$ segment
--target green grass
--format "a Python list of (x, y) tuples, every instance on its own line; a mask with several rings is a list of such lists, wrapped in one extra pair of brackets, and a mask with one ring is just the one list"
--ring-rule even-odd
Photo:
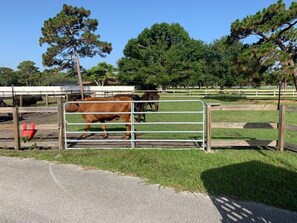
[(216, 150), (212, 153), (207, 153), (195, 150), (177, 151), (161, 150), (90, 150), (85, 150), (69, 151), (47, 150), (18, 151), (8, 150), (0, 150), (0, 155), (6, 156), (25, 157), (32, 157), (36, 159), (55, 161), (62, 163), (70, 163), (93, 168), (123, 173), (127, 175), (139, 176), (150, 183), (154, 183), (174, 188), (178, 191), (186, 191), (207, 193), (211, 195), (224, 195), (232, 198), (263, 203), (269, 205), (294, 211), (297, 211), (297, 157), (296, 153), (261, 150)]

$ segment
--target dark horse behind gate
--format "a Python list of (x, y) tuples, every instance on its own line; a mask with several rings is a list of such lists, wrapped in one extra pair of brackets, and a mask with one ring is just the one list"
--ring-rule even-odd
[[(142, 100), (142, 99), (139, 95), (135, 94), (117, 94), (112, 97), (114, 97), (119, 99), (127, 97), (134, 101), (134, 111), (137, 112), (143, 112), (145, 104), (140, 102), (136, 102)], [(140, 113), (135, 115), (135, 118), (137, 122), (145, 121), (145, 114), (142, 114)]]
[[(141, 96), (141, 100), (146, 101), (143, 104), (142, 109), (145, 113), (148, 109), (149, 106), (150, 108), (150, 110), (155, 112), (159, 111), (159, 102), (160, 97), (158, 93), (159, 92), (153, 91), (149, 91), (151, 92), (146, 92)], [(145, 122), (146, 120), (146, 116), (144, 112), (143, 117), (143, 121)]]
[[(159, 109), (159, 105), (158, 100), (159, 102), (160, 97), (158, 93), (158, 92), (153, 91), (151, 92), (146, 92), (141, 96), (141, 100), (149, 101), (145, 103), (145, 108), (146, 108), (145, 110), (149, 109), (148, 108), (149, 105), (151, 107), (149, 108), (153, 111), (158, 111)], [(148, 102), (151, 101), (153, 102)]]
[(136, 121), (141, 122), (141, 121), (145, 122), (146, 120), (146, 116), (145, 112), (149, 109), (147, 108), (150, 107), (150, 110), (153, 111), (158, 111), (159, 109), (159, 102), (158, 102), (160, 97), (157, 91), (151, 91), (150, 92), (146, 92), (141, 96), (140, 96), (136, 94), (118, 94), (113, 96), (117, 98), (125, 97), (129, 97), (134, 101), (134, 111), (139, 113), (135, 115), (136, 119)]

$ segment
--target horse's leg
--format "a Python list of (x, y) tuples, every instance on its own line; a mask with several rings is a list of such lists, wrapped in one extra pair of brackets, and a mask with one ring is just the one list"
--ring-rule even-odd
[[(140, 112), (144, 112), (144, 103), (140, 102), (142, 103), (138, 103), (137, 106), (137, 111)], [(144, 114), (138, 114), (137, 117), (137, 122), (139, 122), (143, 121)]]
[(155, 111), (158, 111), (159, 107), (159, 103), (157, 102), (155, 102)]
[(108, 135), (106, 130), (107, 128), (106, 129), (106, 125), (105, 123), (104, 125), (105, 121), (101, 121), (101, 123), (103, 123), (101, 127), (103, 131), (103, 138), (106, 139), (108, 138)]
[(154, 103), (148, 103), (148, 105), (149, 105), (151, 110), (153, 111), (153, 105), (152, 104)]
[[(139, 111), (142, 112), (146, 112), (147, 103), (141, 102), (143, 103), (139, 103)], [(146, 114), (142, 113), (144, 114), (139, 114), (139, 116), (138, 119), (139, 117), (139, 122), (145, 122), (145, 118)]]
[[(146, 112), (147, 110), (147, 105), (145, 104), (144, 103), (142, 108), (143, 112)], [(143, 122), (147, 121), (146, 120), (146, 114), (145, 113), (141, 116), (143, 116)]]
[[(141, 110), (141, 104), (140, 103), (136, 103), (134, 104), (135, 108), (134, 111), (139, 112), (141, 112), (142, 108)], [(136, 117), (138, 118), (135, 118), (137, 122), (140, 122), (141, 120), (141, 114), (137, 114)]]
[[(90, 124), (86, 124), (85, 127), (84, 131), (85, 129), (85, 132), (86, 132), (90, 130)], [(82, 139), (88, 138), (87, 137), (87, 133), (82, 134), (80, 137)], [(87, 123), (89, 122), (87, 121), (86, 121)]]
[[(125, 139), (127, 139), (127, 140), (131, 138), (131, 124), (126, 124), (125, 123), (126, 131)], [(122, 120), (127, 123), (129, 122), (131, 123), (131, 119), (130, 115), (122, 115)]]
[(151, 105), (151, 110), (154, 111), (155, 111), (155, 102), (153, 102), (149, 105)]

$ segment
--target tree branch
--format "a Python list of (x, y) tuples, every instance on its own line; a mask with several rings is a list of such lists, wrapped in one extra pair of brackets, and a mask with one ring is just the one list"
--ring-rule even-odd
[(297, 19), (296, 21), (292, 23), (288, 23), (288, 27), (287, 27), (280, 31), (276, 37), (277, 38), (278, 38), (285, 32), (295, 25), (297, 24)]
[(263, 32), (255, 31), (255, 33), (261, 37), (266, 41), (269, 41), (269, 39)]

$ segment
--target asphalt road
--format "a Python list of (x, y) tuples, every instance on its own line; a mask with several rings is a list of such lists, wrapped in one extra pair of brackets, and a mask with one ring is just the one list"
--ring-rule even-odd
[(63, 222), (71, 222), (87, 223), (92, 222), (113, 223), (118, 222), (125, 223), (138, 222), (136, 223), (153, 222), (163, 223), (174, 222), (212, 223), (219, 222), (282, 222), (297, 222), (297, 213), (248, 202), (241, 202), (222, 197), (210, 197), (205, 195), (182, 192), (178, 193), (169, 188), (164, 188), (157, 185), (149, 185), (139, 178), (120, 175), (104, 171), (83, 169), (73, 165), (63, 165), (51, 162), (12, 158), (0, 157), (0, 223)]

